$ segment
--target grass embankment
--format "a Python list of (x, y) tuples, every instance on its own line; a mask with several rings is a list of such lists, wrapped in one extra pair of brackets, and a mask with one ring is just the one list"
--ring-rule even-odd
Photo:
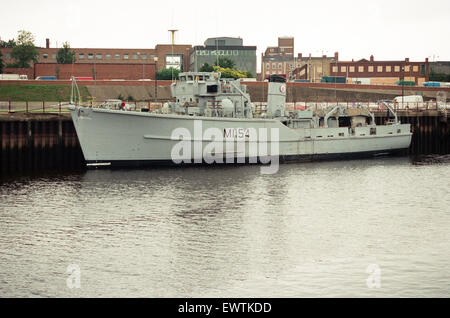
[[(70, 101), (71, 87), (68, 85), (61, 85), (47, 84), (43, 85), (35, 84), (0, 84), (0, 101)], [(84, 87), (79, 85), (80, 93), (83, 100), (88, 100), (91, 96), (85, 85)]]

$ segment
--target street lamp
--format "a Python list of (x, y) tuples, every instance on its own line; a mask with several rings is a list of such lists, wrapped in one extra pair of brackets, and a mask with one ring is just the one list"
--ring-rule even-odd
[(401, 68), (402, 74), (402, 79), (401, 83), (402, 87), (402, 108), (404, 104), (404, 87), (405, 83), (404, 76), (405, 66), (404, 64)]
[(158, 57), (155, 56), (154, 58), (155, 66), (155, 92), (154, 97), (155, 95), (155, 102), (157, 99), (157, 67)]
[(96, 94), (96, 76), (97, 78), (96, 69), (96, 60), (97, 54), (95, 51), (93, 56), (94, 60), (94, 100), (95, 102)]
[(145, 77), (144, 76), (144, 62), (143, 55), (139, 52), (137, 52), (137, 54), (140, 58), (141, 56), (142, 62), (142, 95), (143, 93), (142, 98), (144, 102), (145, 95), (144, 80)]

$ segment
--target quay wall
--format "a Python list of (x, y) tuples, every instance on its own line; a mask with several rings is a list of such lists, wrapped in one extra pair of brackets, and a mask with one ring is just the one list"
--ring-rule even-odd
[(1, 140), (0, 155), (1, 161), (0, 172), (0, 176), (32, 172), (55, 171), (69, 171), (85, 168), (84, 160), (75, 130), (72, 122), (69, 116), (48, 115), (38, 114), (23, 115), (0, 115), (0, 132)]
[[(1, 160), (0, 177), (2, 176), (20, 173), (50, 171), (71, 171), (85, 168), (85, 162), (73, 124), (69, 115), (65, 114), (58, 115), (40, 114), (17, 114), (0, 114), (0, 133), (1, 141), (0, 156)], [(450, 154), (450, 132), (448, 120), (441, 112), (435, 110), (413, 111), (399, 111), (398, 116), (402, 123), (410, 123), (413, 134), (412, 143), (409, 151), (409, 155), (418, 155), (437, 154), (441, 155)], [(376, 113), (376, 124), (382, 124), (387, 120), (385, 111)]]
[[(348, 84), (318, 83), (287, 83), (287, 102), (331, 102), (335, 101), (344, 102), (375, 102), (382, 99), (391, 99), (402, 94), (402, 87), (398, 86), (374, 85)], [(78, 84), (86, 86), (91, 96), (98, 100), (114, 99), (121, 95), (126, 99), (131, 96), (136, 100), (167, 100), (171, 99), (170, 88), (171, 81), (157, 81), (157, 88), (155, 92), (155, 81), (134, 81), (130, 80), (124, 81), (99, 80), (95, 81), (79, 81)], [(435, 99), (438, 93), (445, 93), (450, 100), (450, 88), (424, 87), (403, 87), (403, 91), (404, 95), (422, 95), (425, 100)], [(247, 90), (253, 102), (263, 102), (267, 101), (267, 82), (244, 82), (247, 86)], [(3, 84), (14, 84), (25, 85), (29, 84), (46, 85), (62, 85), (70, 87), (71, 81), (1, 81), (0, 85)], [(2, 98), (0, 95), (0, 102)]]

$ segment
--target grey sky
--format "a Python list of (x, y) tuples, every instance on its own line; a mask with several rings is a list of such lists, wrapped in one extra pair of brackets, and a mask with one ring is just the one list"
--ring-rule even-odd
[(72, 47), (113, 48), (153, 48), (156, 44), (170, 43), (169, 28), (180, 29), (176, 39), (177, 44), (202, 45), (207, 37), (222, 36), (241, 36), (244, 40), (244, 45), (256, 45), (258, 49), (258, 65), (260, 61), (260, 54), (269, 46), (276, 46), (278, 36), (295, 36), (295, 53), (319, 55), (324, 54), (332, 55), (335, 51), (339, 51), (341, 60), (369, 58), (372, 53), (377, 60), (403, 59), (408, 56), (411, 60), (423, 61), (426, 57), (437, 60), (450, 60), (450, 0), (409, 1), (397, 0), (335, 0), (306, 1), (298, 0), (265, 1), (229, 0), (223, 1), (203, 0), (183, 1), (175, 0), (167, 1), (107, 0), (85, 1), (48, 0), (34, 1), (3, 1), (0, 22), (0, 35), (3, 41), (17, 37), (17, 31), (23, 29), (34, 33), (37, 46), (45, 46), (45, 39), (50, 37), (52, 47), (67, 40)]

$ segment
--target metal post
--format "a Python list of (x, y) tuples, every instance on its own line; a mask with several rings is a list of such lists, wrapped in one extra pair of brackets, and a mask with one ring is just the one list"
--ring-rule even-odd
[(156, 102), (158, 97), (157, 96), (157, 67), (158, 57), (156, 57), (154, 58), (155, 66), (155, 95), (154, 93), (155, 98), (155, 102)]
[(42, 102), (43, 109), (43, 113), (45, 113), (45, 101)]
[(11, 113), (11, 102), (9, 99), (8, 108), (8, 113)]

